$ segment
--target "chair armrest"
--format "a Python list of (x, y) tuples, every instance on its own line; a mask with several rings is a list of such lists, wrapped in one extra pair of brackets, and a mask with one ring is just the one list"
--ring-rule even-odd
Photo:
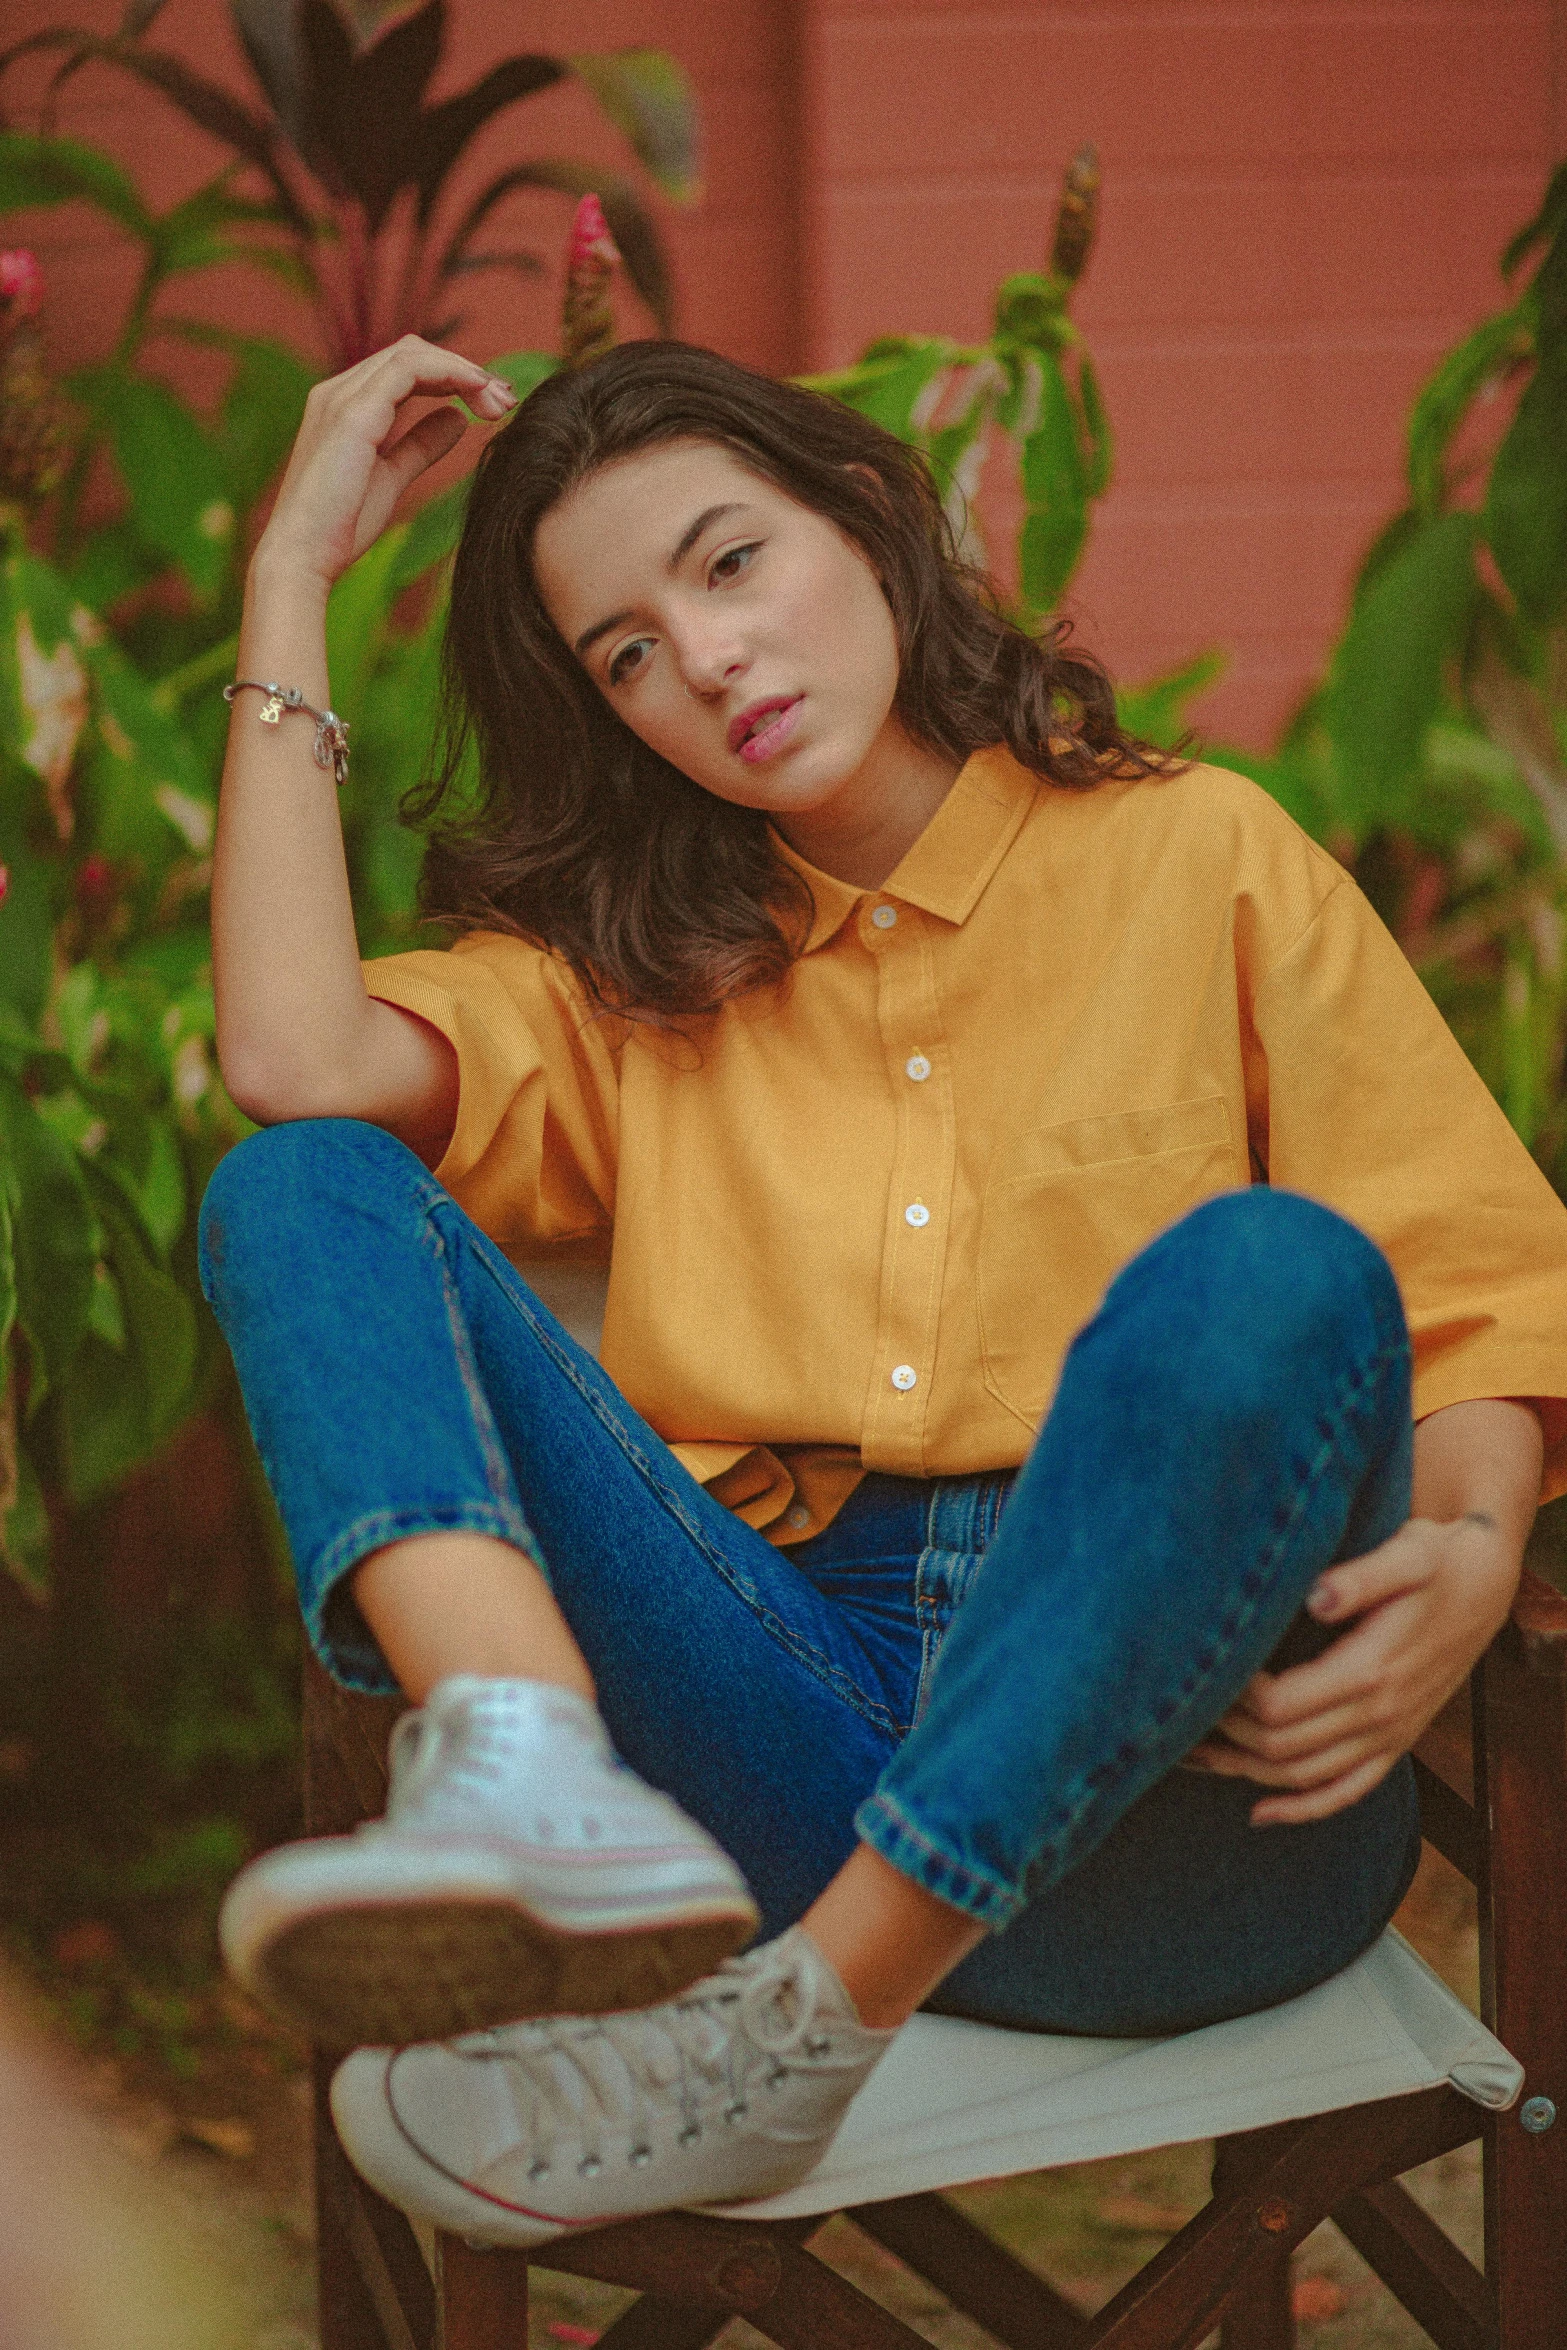
[(1506, 1626), (1499, 1638), (1515, 1642), (1524, 1669), (1560, 1680), (1567, 1678), (1567, 1597), (1526, 1567)]

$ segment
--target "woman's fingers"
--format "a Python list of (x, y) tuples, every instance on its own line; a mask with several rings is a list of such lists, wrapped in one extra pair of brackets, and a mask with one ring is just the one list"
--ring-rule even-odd
[(453, 408), (444, 406), (431, 412), (412, 425), (396, 442), (381, 452), (382, 461), (395, 481), (399, 492), (454, 448), (468, 429), (463, 417)]
[(461, 397), (475, 412), (498, 418), (516, 404), (516, 396), (509, 385), (481, 365), (415, 336), (406, 336), (362, 363), (362, 370), (352, 370), (337, 380), (356, 395), (361, 391), (396, 408), (412, 397)]
[(1387, 1750), (1386, 1737), (1352, 1725), (1338, 1737), (1290, 1760), (1269, 1760), (1214, 1741), (1206, 1742), (1189, 1760), (1200, 1757), (1202, 1767), (1215, 1776), (1246, 1779), (1263, 1786), (1299, 1790), (1319, 1785)]
[(1397, 1757), (1386, 1755), (1371, 1759), (1337, 1778), (1301, 1794), (1265, 1796), (1250, 1812), (1250, 1823), (1255, 1827), (1299, 1825), (1331, 1816), (1361, 1800), (1381, 1782)]
[(1206, 1753), (1209, 1747), (1270, 1762), (1288, 1763), (1369, 1726), (1366, 1707), (1358, 1701), (1346, 1701), (1283, 1727), (1269, 1728), (1238, 1711), (1224, 1717), (1198, 1751)]
[(1437, 1571), (1442, 1559), (1441, 1530), (1429, 1521), (1411, 1519), (1387, 1542), (1372, 1551), (1324, 1570), (1307, 1597), (1307, 1611), (1317, 1622), (1335, 1622), (1354, 1616), (1388, 1598), (1425, 1585)]

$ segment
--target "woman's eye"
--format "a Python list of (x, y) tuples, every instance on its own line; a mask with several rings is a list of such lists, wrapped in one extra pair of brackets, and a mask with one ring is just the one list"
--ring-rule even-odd
[(752, 558), (759, 549), (759, 542), (752, 542), (726, 550), (715, 559), (709, 574), (710, 582), (723, 582), (738, 576), (749, 564)]
[(625, 682), (643, 666), (648, 640), (634, 640), (616, 653), (609, 665), (607, 673), (609, 682), (614, 685)]

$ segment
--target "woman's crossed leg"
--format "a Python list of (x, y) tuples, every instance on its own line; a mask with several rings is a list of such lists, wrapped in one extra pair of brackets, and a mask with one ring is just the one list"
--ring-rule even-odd
[[(589, 1747), (592, 1693), (621, 1761), (715, 1840), (717, 1861), (682, 1861), (719, 1948), (747, 1930), (721, 1855), (738, 1864), (761, 1910), (761, 1953), (786, 1947), (796, 1974), (761, 1967), (815, 2118), (789, 2152), (746, 2165), (731, 2123), (715, 2192), (754, 2192), (830, 2129), (893, 2025), (920, 2000), (1033, 2028), (1120, 2033), (1178, 2029), (1284, 1998), (1345, 1964), (1381, 1928), (1406, 1882), (1415, 1830), (1407, 1771), (1337, 1817), (1294, 1830), (1253, 1830), (1245, 1784), (1175, 1769), (1280, 1646), (1322, 1566), (1384, 1540), (1408, 1513), (1408, 1350), (1392, 1276), (1373, 1247), (1328, 1211), (1266, 1190), (1223, 1196), (1174, 1227), (1124, 1271), (1069, 1355), (1051, 1414), (946, 1634), (917, 1603), (920, 1564), (960, 1488), (872, 1478), (822, 1537), (782, 1553), (710, 1499), (412, 1155), (374, 1127), (322, 1120), (271, 1129), (224, 1162), (204, 1209), (204, 1266), (292, 1543), (312, 1640), (350, 1686), (394, 1687), (388, 1655), (446, 1728), (406, 1775), (441, 1788), (441, 1746), (511, 1740), (519, 1816), (540, 1785), (613, 1773), (601, 1813), (633, 1783)], [(389, 2101), (424, 2101), (414, 2135), (458, 2156), (452, 2224), (473, 2224), (467, 2133), (503, 2078), (532, 2172), (548, 2097), (460, 2045), (348, 2073), (359, 2131), (401, 2150), (379, 2183), (429, 2205), (429, 2145), (408, 2173), (409, 2121)], [(685, 2045), (703, 2006), (669, 2006), (681, 2077), (776, 2037), (731, 2021), (725, 2058)], [(801, 2057), (805, 2008), (831, 2011), (847, 2065)], [(627, 2020), (584, 2028), (625, 2095)], [(573, 2223), (506, 2194), (504, 2233)], [(641, 2176), (634, 2208), (693, 2199), (689, 2182)], [(700, 1934), (655, 1946), (679, 1979), (702, 1964)], [(439, 1804), (413, 1822), (426, 1847), (455, 1840)], [(576, 1918), (585, 1950), (633, 1939), (612, 1909), (607, 1936)], [(404, 1933), (381, 1944), (383, 1963), (409, 1962), (420, 1945)], [(522, 1690), (523, 1720), (495, 1721), (496, 1692)], [(315, 1916), (332, 1914), (330, 1849), (315, 1887)], [(801, 1991), (802, 1948), (832, 1970)], [(645, 1823), (624, 1867), (648, 1877)], [(616, 2124), (638, 2155), (633, 2097)]]

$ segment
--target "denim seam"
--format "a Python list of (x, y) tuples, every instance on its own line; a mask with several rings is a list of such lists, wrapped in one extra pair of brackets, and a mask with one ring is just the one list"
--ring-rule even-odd
[[(1090, 1785), (1080, 1782), (1037, 1842), (1026, 1871), (1031, 1876), (1047, 1853), (1058, 1864), (1085, 1816), (1103, 1799), (1107, 1785), (1191, 1707), (1202, 1684), (1227, 1657), (1257, 1612), (1279, 1559), (1355, 1414), (1357, 1400), (1374, 1384), (1380, 1384), (1397, 1355), (1408, 1351), (1405, 1335), (1379, 1333), (1379, 1343), (1369, 1365), (1347, 1371), (1318, 1426), (1324, 1431), (1320, 1449), (1302, 1473), (1292, 1504), (1267, 1551), (1248, 1577), (1252, 1587), (1225, 1619), (1203, 1663), (1202, 1680), (1189, 1685), (1162, 1716), (1156, 1710), (1123, 1739), (1119, 1752)], [(903, 1839), (951, 1873), (951, 1884), (983, 1887), (983, 1909), (960, 1891), (943, 1888), (941, 1895), (995, 1926), (1004, 1925), (1027, 1905), (1028, 1891), (1002, 1887), (955, 1858), (914, 1827), (893, 1799), (879, 1788), (856, 1812), (856, 1831), (894, 1865), (900, 1865), (874, 1830), (881, 1821), (891, 1826), (890, 1843)]]
[(937, 1864), (936, 1869), (921, 1868), (918, 1881), (928, 1890), (991, 1926), (1005, 1925), (1022, 1906), (1009, 1887), (966, 1864), (956, 1860), (914, 1826), (893, 1799), (878, 1791), (859, 1805), (854, 1818), (855, 1833), (902, 1873), (911, 1874), (898, 1854), (913, 1851), (924, 1862)]
[[(905, 1728), (882, 1702), (868, 1695), (824, 1653), (797, 1635), (764, 1604), (742, 1574), (718, 1551), (672, 1490), (579, 1373), (573, 1361), (556, 1346), (547, 1328), (536, 1316), (525, 1284), (518, 1279), (515, 1292), (481, 1250), (474, 1258), (507, 1299), (525, 1317), (536, 1340), (664, 1508), (675, 1519), (709, 1565), (747, 1605), (766, 1632), (864, 1719), (898, 1739)], [(435, 1204), (442, 1209), (447, 1204), (444, 1198)]]
[[(1344, 1427), (1353, 1420), (1355, 1402), (1373, 1381), (1383, 1378), (1391, 1357), (1408, 1343), (1400, 1337), (1394, 1344), (1384, 1339), (1370, 1367), (1346, 1372), (1333, 1402), (1319, 1424), (1324, 1430), (1321, 1446), (1301, 1477), (1291, 1509), (1279, 1527), (1272, 1544), (1249, 1577), (1253, 1587), (1225, 1619), (1205, 1661), (1205, 1678), (1224, 1662), (1257, 1612), (1270, 1578), (1318, 1483), (1339, 1445)], [(1029, 1865), (1031, 1873), (1048, 1851), (1056, 1861), (1119, 1768), (1123, 1772), (1154, 1739), (1168, 1734), (1172, 1724), (1191, 1711), (1202, 1683), (1190, 1683), (1165, 1713), (1152, 1712), (1127, 1736), (1113, 1762), (1103, 1767), (1097, 1783), (1086, 1785), (1060, 1808), (1057, 1822), (1041, 1838)], [(1017, 1894), (1016, 1907), (1022, 1908), (1027, 1895)]]

